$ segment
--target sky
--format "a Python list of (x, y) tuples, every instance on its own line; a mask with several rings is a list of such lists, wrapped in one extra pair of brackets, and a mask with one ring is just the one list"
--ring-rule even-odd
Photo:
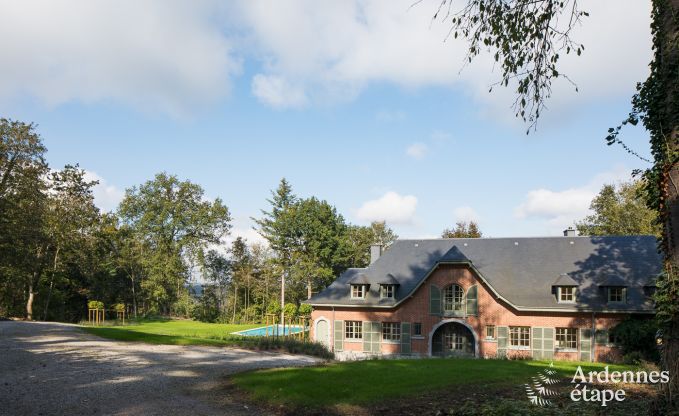
[[(648, 168), (648, 164), (605, 142), (606, 131), (626, 117), (636, 83), (646, 78), (651, 57), (650, 0), (585, 0), (577, 3), (590, 14), (571, 34), (586, 47), (582, 56), (562, 55), (561, 70), (577, 84), (578, 89), (559, 78), (536, 129), (526, 136), (526, 125), (512, 115), (513, 90), (488, 88), (501, 77), (488, 53), (465, 66), (465, 42), (446, 37), (449, 27), (445, 21), (431, 21), (439, 3), (435, 0), (315, 1), (174, 1), (7, 0), (0, 5), (0, 116), (35, 123), (48, 149), (47, 158), (53, 170), (76, 162), (100, 183), (95, 190), (95, 203), (104, 211), (114, 210), (128, 189), (164, 171), (202, 185), (207, 198), (221, 198), (234, 216), (232, 234), (255, 242), (261, 239), (251, 226), (282, 177), (286, 177), (299, 197), (316, 196), (333, 204), (348, 222), (365, 225), (383, 219), (403, 238), (435, 238), (458, 221), (477, 221), (485, 237), (554, 236), (588, 214), (589, 203), (603, 184), (629, 180), (632, 170)], [(642, 127), (623, 129), (623, 140), (642, 155), (648, 157), (648, 136)]]

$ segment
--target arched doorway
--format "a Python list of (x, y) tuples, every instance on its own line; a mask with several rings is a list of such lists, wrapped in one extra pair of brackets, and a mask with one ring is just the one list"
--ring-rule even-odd
[(475, 334), (469, 325), (462, 321), (458, 320), (447, 320), (436, 325), (430, 335), (431, 356), (444, 356), (474, 357), (478, 355), (478, 348)]
[(316, 321), (315, 326), (315, 340), (325, 345), (329, 348), (330, 347), (329, 336), (329, 328), (328, 321), (322, 318)]

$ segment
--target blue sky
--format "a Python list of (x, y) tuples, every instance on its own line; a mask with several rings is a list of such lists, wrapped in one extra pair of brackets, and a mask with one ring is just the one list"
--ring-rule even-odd
[[(221, 197), (234, 214), (234, 234), (257, 240), (249, 217), (257, 216), (280, 179), (286, 176), (299, 196), (315, 196), (330, 201), (352, 223), (364, 224), (385, 218), (402, 237), (433, 237), (459, 220), (477, 220), (487, 236), (554, 235), (586, 214), (590, 199), (603, 184), (627, 179), (632, 169), (646, 167), (644, 163), (604, 141), (606, 130), (624, 117), (636, 82), (645, 78), (650, 57), (649, 2), (589, 1), (578, 3), (592, 14), (574, 34), (587, 47), (583, 57), (564, 59), (564, 69), (579, 86), (578, 94), (565, 82), (556, 83), (548, 111), (533, 134), (525, 135), (526, 126), (512, 117), (510, 90), (487, 93), (488, 86), (499, 77), (486, 56), (462, 70), (465, 44), (445, 39), (445, 24), (429, 23), (437, 2), (425, 2), (411, 9), (409, 1), (326, 2), (322, 8), (312, 1), (257, 2), (159, 1), (138, 2), (30, 1), (4, 2), (0, 16), (0, 45), (5, 53), (0, 73), (0, 112), (6, 117), (35, 122), (49, 150), (48, 159), (53, 168), (76, 162), (101, 181), (95, 200), (104, 209), (113, 209), (127, 188), (150, 179), (161, 170), (201, 184), (209, 197)], [(646, 133), (638, 128), (625, 130), (625, 141), (647, 155)]]

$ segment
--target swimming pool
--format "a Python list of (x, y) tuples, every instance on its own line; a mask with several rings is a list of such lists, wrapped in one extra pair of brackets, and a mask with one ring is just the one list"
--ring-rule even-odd
[(286, 325), (284, 328), (283, 325), (277, 324), (279, 325), (271, 325), (263, 327), (248, 330), (240, 331), (232, 333), (233, 335), (250, 336), (275, 336), (297, 334), (301, 332), (308, 331), (308, 328), (306, 329), (301, 326), (297, 325)]

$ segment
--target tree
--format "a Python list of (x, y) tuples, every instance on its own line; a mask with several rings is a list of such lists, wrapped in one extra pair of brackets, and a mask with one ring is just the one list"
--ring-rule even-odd
[(462, 221), (456, 223), (455, 229), (444, 229), (442, 233), (442, 238), (482, 238), (482, 233), (479, 228), (477, 223), (473, 221)]
[(57, 274), (63, 271), (64, 260), (73, 264), (80, 264), (89, 254), (94, 232), (97, 227), (99, 219), (99, 210), (94, 204), (93, 188), (98, 182), (85, 180), (85, 171), (76, 166), (66, 165), (63, 170), (51, 172), (49, 182), (50, 190), (48, 198), (48, 211), (46, 224), (48, 237), (51, 242), (50, 274), (46, 300), (44, 304), (43, 320), (47, 316)]
[(310, 298), (315, 288), (324, 287), (332, 281), (333, 277), (339, 274), (347, 267), (348, 257), (348, 249), (346, 237), (347, 227), (342, 216), (327, 202), (313, 197), (297, 201), (290, 209), (292, 242), (291, 253), (291, 282), (306, 285), (306, 299)]
[(148, 297), (165, 313), (169, 312), (172, 302), (177, 300), (184, 287), (189, 271), (189, 263), (203, 256), (208, 244), (218, 244), (221, 238), (229, 232), (231, 219), (228, 208), (218, 198), (211, 202), (203, 199), (204, 190), (199, 186), (189, 181), (179, 181), (176, 176), (165, 173), (159, 173), (151, 180), (138, 187), (129, 188), (118, 210), (122, 223), (132, 229), (149, 248), (143, 263), (146, 276), (142, 289), (146, 291)]
[(383, 221), (374, 221), (368, 226), (349, 225), (347, 231), (347, 239), (349, 260), (348, 267), (366, 267), (370, 261), (370, 246), (374, 244), (380, 244), (386, 250), (398, 239), (398, 235)]
[(44, 158), (45, 148), (40, 137), (35, 130), (35, 125), (4, 119), (0, 120), (0, 255), (0, 291), (5, 299), (19, 295), (25, 302), (25, 311), (28, 319), (33, 319), (33, 304), (41, 278), (47, 265), (48, 253), (51, 247), (46, 231), (48, 210), (47, 185), (44, 180), (48, 170), (48, 166)]
[[(632, 110), (620, 126), (610, 129), (606, 138), (608, 145), (619, 143), (631, 154), (639, 156), (618, 137), (622, 126), (642, 124), (650, 134), (651, 151), (653, 156), (652, 167), (644, 171), (647, 206), (656, 212), (663, 227), (661, 245), (665, 257), (664, 272), (658, 279), (656, 297), (657, 318), (664, 333), (662, 360), (663, 367), (670, 372), (671, 378), (667, 386), (667, 401), (670, 407), (679, 407), (679, 125), (679, 18), (679, 0), (652, 0), (652, 29), (654, 54), (649, 77), (637, 86), (637, 92), (632, 99)], [(468, 0), (460, 11), (452, 9), (452, 0), (442, 0), (434, 17), (450, 23), (452, 37), (464, 36), (469, 42), (468, 58), (469, 62), (484, 49), (491, 51), (502, 69), (500, 85), (516, 87), (515, 113), (534, 126), (551, 93), (551, 80), (561, 77), (568, 78), (558, 70), (559, 54), (574, 52), (580, 56), (585, 47), (571, 40), (570, 31), (587, 13), (578, 9), (576, 0)]]
[[(272, 206), (270, 211), (261, 210), (263, 217), (259, 219), (252, 218), (259, 227), (257, 230), (262, 237), (266, 239), (274, 253), (275, 257), (275, 263), (280, 267), (281, 271), (280, 281), (281, 283), (281, 298), (280, 303), (285, 305), (285, 287), (286, 275), (289, 273), (292, 244), (290, 207), (297, 201), (297, 197), (293, 193), (292, 188), (285, 178), (282, 178), (276, 191), (271, 191), (272, 197), (266, 201)], [(281, 311), (281, 323), (284, 318)]]
[(645, 185), (643, 180), (620, 183), (617, 187), (611, 184), (604, 185), (599, 193), (592, 201), (590, 208), (594, 213), (586, 217), (582, 221), (576, 222), (576, 227), (580, 235), (600, 236), (611, 235), (655, 235), (660, 238), (661, 230), (657, 220), (657, 213), (646, 206), (643, 193)]

